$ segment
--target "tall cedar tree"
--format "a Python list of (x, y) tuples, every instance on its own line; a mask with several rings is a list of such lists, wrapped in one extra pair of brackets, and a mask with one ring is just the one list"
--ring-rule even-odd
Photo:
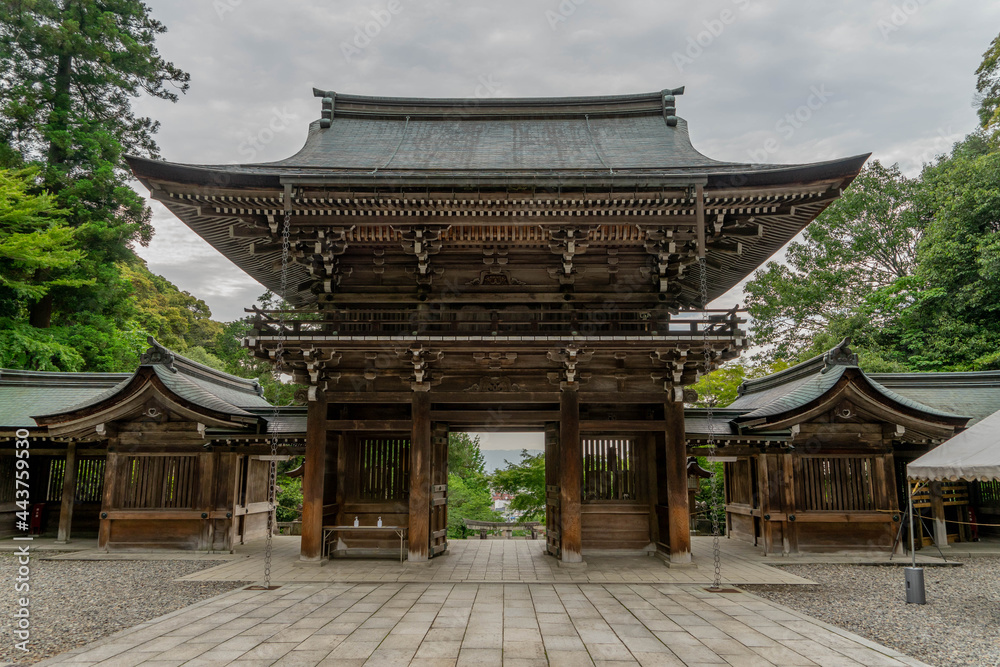
[(163, 59), (155, 47), (156, 36), (165, 32), (165, 27), (150, 16), (149, 6), (135, 0), (12, 0), (0, 4), (0, 143), (7, 158), (41, 165), (44, 187), (52, 193), (87, 254), (65, 279), (96, 279), (93, 288), (72, 291), (55, 289), (29, 304), (31, 325), (45, 329), (51, 324), (54, 307), (69, 324), (77, 313), (105, 311), (109, 303), (122, 298), (116, 262), (134, 259), (131, 247), (136, 243), (147, 244), (151, 238), (150, 211), (128, 184), (128, 171), (122, 156), (129, 154), (157, 157), (157, 147), (153, 139), (159, 123), (133, 113), (130, 100), (143, 94), (174, 102), (188, 87), (189, 75)]

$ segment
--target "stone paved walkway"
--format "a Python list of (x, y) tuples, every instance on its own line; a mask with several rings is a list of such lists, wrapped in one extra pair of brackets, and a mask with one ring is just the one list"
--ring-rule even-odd
[[(329, 561), (322, 567), (298, 565), (299, 538), (295, 537), (275, 538), (274, 564), (272, 568), (272, 581), (289, 583), (340, 582), (535, 582), (708, 584), (713, 582), (712, 544), (710, 538), (693, 539), (693, 565), (689, 567), (668, 567), (661, 559), (649, 556), (607, 557), (585, 556), (586, 567), (582, 569), (561, 568), (556, 560), (543, 554), (544, 542), (540, 540), (457, 540), (450, 542), (448, 553), (418, 567), (391, 560), (341, 559)], [(814, 582), (763, 563), (759, 557), (741, 553), (739, 544), (723, 540), (723, 581), (727, 584), (810, 584)], [(238, 549), (236, 558), (184, 578), (190, 580), (257, 581), (263, 570), (263, 544), (252, 544)]]
[(38, 664), (113, 667), (229, 666), (429, 666), (628, 665), (691, 667), (712, 665), (757, 666), (915, 666), (924, 664), (856, 636), (746, 593), (712, 594), (697, 586), (630, 584), (334, 583), (330, 584), (290, 584), (273, 591), (237, 590), (125, 631), (107, 639)]

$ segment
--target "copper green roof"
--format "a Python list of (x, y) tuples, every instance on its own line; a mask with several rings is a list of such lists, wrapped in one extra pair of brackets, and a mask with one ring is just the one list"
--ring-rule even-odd
[(735, 421), (744, 422), (763, 419), (793, 411), (816, 401), (833, 389), (849, 370), (854, 370), (853, 375), (882, 397), (901, 406), (935, 417), (950, 419), (971, 419), (962, 414), (926, 404), (887, 388), (862, 372), (858, 365), (858, 357), (848, 348), (850, 340), (846, 339), (826, 353), (775, 374), (745, 382), (741, 385), (738, 398), (727, 408), (744, 411)]
[(138, 177), (233, 187), (277, 187), (283, 178), (322, 178), (325, 183), (346, 182), (365, 175), (384, 183), (399, 179), (429, 185), (445, 177), (448, 184), (457, 185), (456, 176), (470, 175), (469, 185), (485, 184), (490, 176), (504, 180), (524, 175), (540, 185), (548, 181), (568, 186), (594, 184), (594, 177), (627, 186), (637, 176), (650, 186), (672, 177), (722, 188), (766, 185), (855, 175), (869, 155), (809, 164), (775, 165), (728, 162), (708, 158), (692, 147), (686, 121), (676, 115), (676, 98), (684, 88), (631, 95), (549, 98), (430, 99), (358, 96), (314, 89), (314, 95), (323, 98), (323, 117), (311, 123), (305, 145), (293, 157), (269, 163), (226, 165), (191, 165), (129, 157), (129, 162)]
[(111, 373), (81, 373), (29, 371), (0, 369), (0, 430), (36, 427), (31, 415), (46, 409), (56, 411), (90, 400), (132, 377), (131, 374)]
[(50, 410), (36, 412), (31, 416), (49, 420), (57, 416), (75, 413), (111, 400), (120, 394), (130, 393), (140, 378), (143, 368), (149, 368), (168, 390), (184, 401), (208, 410), (234, 416), (251, 418), (255, 416), (243, 408), (265, 408), (271, 406), (263, 397), (261, 389), (257, 381), (237, 377), (200, 364), (175, 353), (164, 347), (149, 337), (151, 348), (141, 356), (139, 369), (116, 385), (79, 403)]
[(880, 373), (867, 375), (870, 379), (902, 396), (952, 412), (972, 415), (971, 425), (1000, 410), (1000, 371), (981, 371), (977, 372), (905, 373)]

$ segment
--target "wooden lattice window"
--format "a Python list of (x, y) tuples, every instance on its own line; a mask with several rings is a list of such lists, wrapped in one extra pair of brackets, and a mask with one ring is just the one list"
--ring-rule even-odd
[(618, 437), (583, 438), (583, 501), (639, 501), (644, 499), (643, 487), (640, 483), (638, 451), (634, 438)]
[(752, 506), (752, 487), (750, 459), (741, 459), (734, 462), (726, 462), (725, 467), (725, 478), (729, 491), (728, 503)]
[(188, 509), (193, 507), (198, 460), (196, 455), (182, 455), (178, 456), (127, 456), (125, 462), (121, 493), (121, 507), (127, 509)]
[(972, 504), (981, 507), (996, 507), (1000, 508), (1000, 481), (991, 481), (989, 482), (978, 482), (970, 485), (970, 494)]
[(401, 500), (408, 497), (409, 487), (409, 474), (410, 440), (403, 438), (366, 438), (361, 441), (359, 466), (359, 498), (363, 500)]
[(864, 457), (846, 457), (838, 458), (802, 457), (802, 473), (797, 489), (797, 507), (804, 511), (869, 511), (875, 509), (875, 500), (873, 487), (873, 459)]
[[(105, 458), (83, 458), (77, 460), (77, 473), (74, 500), (80, 502), (89, 503), (102, 501), (102, 497), (105, 467)], [(62, 497), (62, 490), (65, 473), (65, 459), (53, 458), (50, 462), (46, 498), (46, 502), (60, 502)]]

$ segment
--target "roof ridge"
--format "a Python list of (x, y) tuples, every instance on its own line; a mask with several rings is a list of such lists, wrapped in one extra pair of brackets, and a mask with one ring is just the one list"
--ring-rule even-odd
[(858, 356), (848, 347), (850, 343), (850, 337), (845, 337), (842, 341), (829, 350), (810, 359), (773, 374), (767, 375), (763, 377), (746, 380), (738, 386), (738, 396), (755, 393), (778, 386), (820, 372), (824, 372), (834, 366), (858, 367)]
[(207, 381), (230, 385), (235, 389), (263, 396), (263, 390), (258, 380), (239, 377), (197, 362), (175, 352), (157, 342), (151, 334), (146, 341), (152, 346), (140, 356), (140, 365), (159, 365), (177, 373), (179, 364), (185, 372), (184, 374), (198, 376)]
[(649, 93), (597, 96), (535, 97), (497, 97), (489, 96), (465, 98), (429, 98), (355, 95), (313, 88), (313, 96), (322, 99), (321, 128), (330, 128), (334, 117), (428, 118), (537, 117), (564, 118), (568, 116), (581, 116), (663, 115), (671, 126), (676, 124), (676, 96), (684, 94), (684, 86)]
[(0, 384), (9, 385), (26, 383), (37, 386), (41, 385), (54, 384), (59, 386), (100, 384), (112, 382), (116, 384), (122, 380), (130, 377), (132, 373), (88, 372), (48, 371), (40, 371), (16, 369), (0, 369)]

